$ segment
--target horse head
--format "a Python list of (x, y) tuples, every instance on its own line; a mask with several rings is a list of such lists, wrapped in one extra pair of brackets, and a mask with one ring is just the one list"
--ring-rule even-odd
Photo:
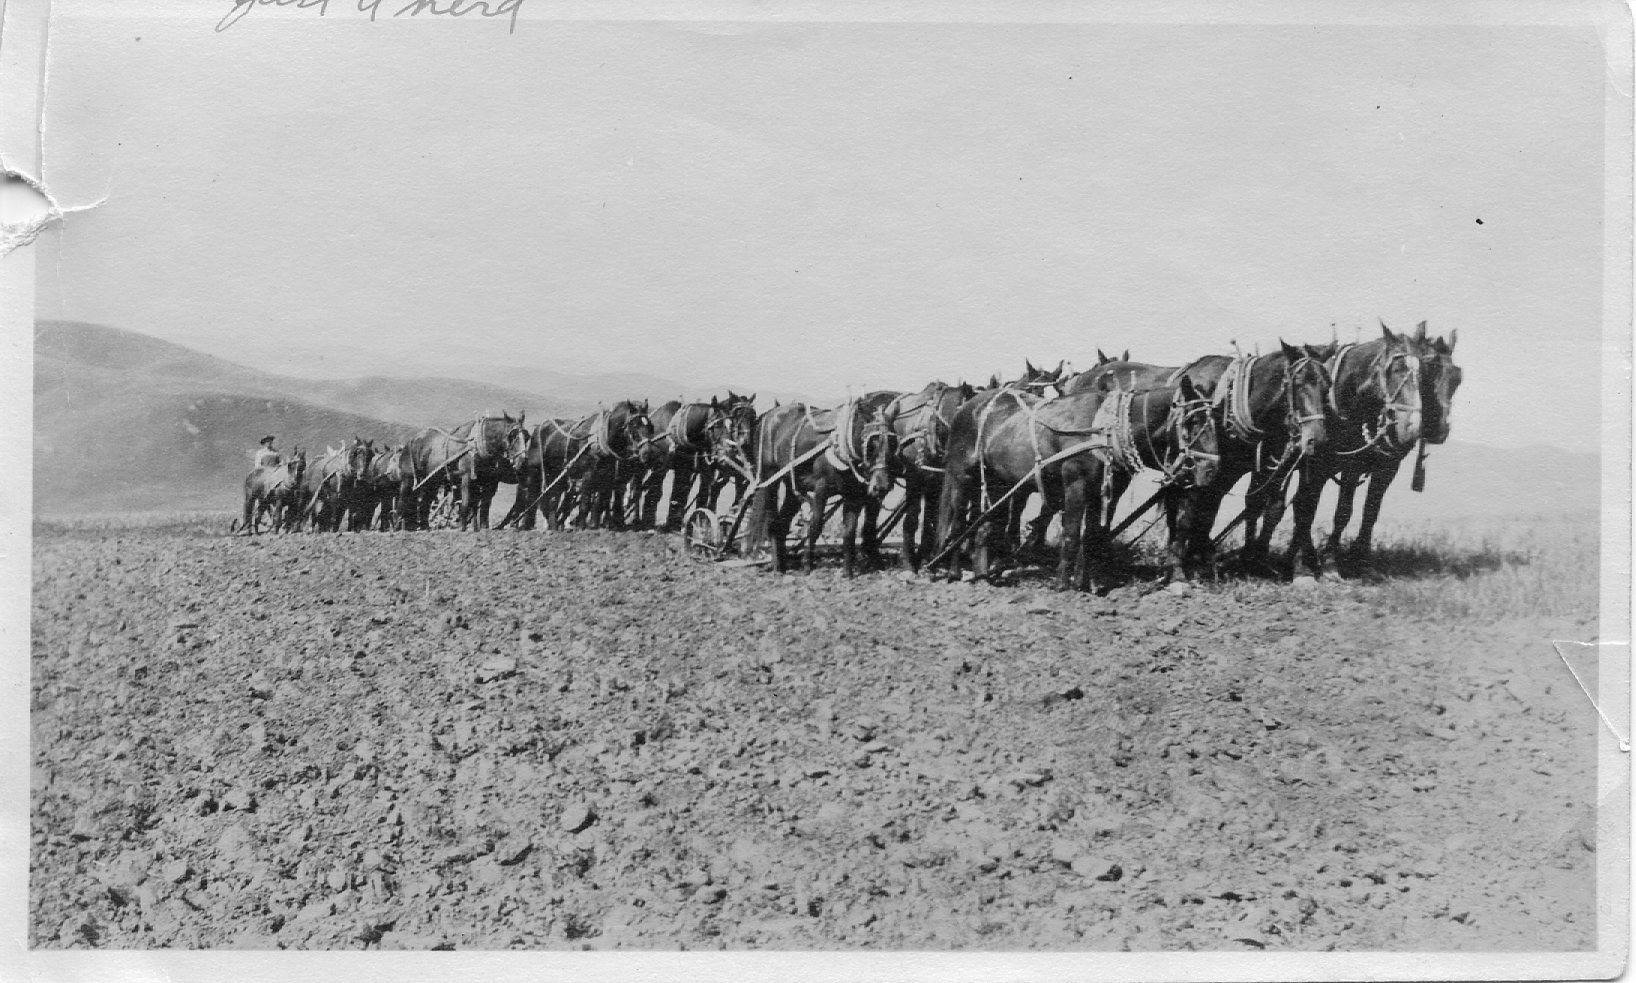
[(1457, 329), (1451, 331), (1447, 338), (1427, 338), (1425, 321), (1418, 325), (1413, 342), (1421, 360), (1422, 372), (1421, 380), (1422, 432), (1427, 443), (1443, 444), (1449, 436), (1453, 397), (1462, 380), (1462, 370), (1453, 361), (1453, 351), (1457, 337)]
[(346, 469), (349, 475), (354, 478), (361, 478), (367, 476), (372, 461), (374, 457), (372, 441), (364, 441), (355, 434), (350, 443), (346, 445)]
[(1311, 454), (1324, 443), (1326, 436), (1326, 419), (1325, 400), (1330, 379), (1323, 359), (1314, 357), (1307, 349), (1289, 344), (1280, 339), (1280, 345), (1285, 358), (1286, 432), (1296, 438), (1298, 450), (1303, 455)]
[(1063, 395), (1063, 384), (1065, 376), (1069, 374), (1066, 361), (1060, 361), (1055, 369), (1048, 370), (1034, 366), (1031, 361), (1025, 359), (1025, 371), (1023, 375), (1007, 385), (1040, 395), (1044, 395), (1046, 389), (1054, 389), (1057, 396)]
[(513, 468), (521, 469), (525, 466), (529, 452), (533, 442), (534, 433), (522, 425), (522, 419), (520, 416), (516, 425), (508, 431), (505, 443), (505, 458)]
[(625, 446), (622, 451), (617, 451), (622, 456), (634, 455), (644, 467), (654, 467), (663, 460), (664, 450), (655, 438), (655, 429), (651, 420), (647, 401), (625, 400), (616, 405), (610, 415), (609, 426), (620, 435)]
[[(900, 447), (900, 439), (894, 424), (896, 402), (895, 398), (877, 407), (864, 419), (854, 421), (853, 425), (859, 427), (863, 460), (869, 471), (867, 486), (868, 493), (877, 500), (882, 499), (890, 492), (895, 483), (894, 467)], [(864, 409), (860, 402), (859, 409)]]
[(1188, 376), (1183, 374), (1176, 387), (1171, 413), (1175, 445), (1178, 455), (1175, 473), (1185, 475), (1192, 487), (1206, 487), (1214, 482), (1220, 468), (1220, 452), (1218, 430), (1211, 400), (1199, 392)]
[(1382, 322), (1384, 346), (1372, 366), (1372, 379), (1368, 385), (1383, 405), (1373, 440), (1381, 440), (1400, 448), (1407, 448), (1419, 439), (1423, 430), (1422, 361), (1413, 338), (1406, 334), (1395, 334)]
[(750, 444), (757, 417), (752, 402), (754, 395), (742, 398), (730, 393), (726, 403), (712, 397), (706, 431), (710, 449), (708, 453), (712, 461), (726, 466), (748, 479), (753, 480), (753, 470), (747, 457), (746, 449)]

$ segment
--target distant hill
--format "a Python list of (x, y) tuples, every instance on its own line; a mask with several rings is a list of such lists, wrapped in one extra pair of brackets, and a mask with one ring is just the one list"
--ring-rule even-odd
[(151, 337), (104, 326), (72, 322), (40, 322), (36, 328), (34, 376), (34, 504), (40, 514), (235, 507), (256, 441), (265, 434), (277, 434), (280, 448), (335, 446), (354, 434), (396, 444), (427, 425), (453, 426), (486, 409), (574, 414), (580, 409), (514, 390), (464, 380), (404, 379), (306, 380), (268, 374)]
[(95, 512), (153, 511), (236, 508), (258, 438), (270, 432), (279, 436), (279, 449), (288, 452), (300, 446), (317, 453), (355, 433), (398, 444), (417, 429), (297, 401), (218, 393), (174, 394), (131, 387), (91, 387), (77, 392), (62, 386), (35, 396), (34, 471), (34, 509), (43, 515)]
[(533, 411), (538, 415), (567, 415), (584, 411), (581, 401), (544, 396), (503, 386), (462, 379), (375, 376), (355, 379), (306, 379), (265, 373), (159, 339), (101, 325), (48, 321), (37, 324), (35, 343), (35, 389), (60, 387), (77, 388), (107, 384), (182, 395), (204, 392), (233, 393), (304, 401), (350, 414), (420, 427), (447, 426), (462, 422), (482, 410)]

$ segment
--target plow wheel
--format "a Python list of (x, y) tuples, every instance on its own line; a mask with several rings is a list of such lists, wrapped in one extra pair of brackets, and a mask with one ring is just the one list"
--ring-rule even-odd
[(688, 513), (683, 523), (682, 535), (686, 552), (690, 555), (708, 559), (715, 559), (721, 555), (724, 540), (721, 521), (709, 508), (697, 507)]

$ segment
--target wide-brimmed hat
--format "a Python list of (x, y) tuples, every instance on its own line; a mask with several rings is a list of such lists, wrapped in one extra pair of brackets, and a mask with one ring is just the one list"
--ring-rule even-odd
[(262, 445), (271, 445), (274, 441), (276, 437), (269, 435), (262, 438), (259, 442)]

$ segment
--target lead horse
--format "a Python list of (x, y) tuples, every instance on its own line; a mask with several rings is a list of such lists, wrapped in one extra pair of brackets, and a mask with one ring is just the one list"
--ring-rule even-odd
[[(1423, 345), (1407, 335), (1397, 334), (1381, 323), (1382, 337), (1366, 343), (1339, 345), (1327, 364), (1331, 380), (1327, 399), (1326, 442), (1300, 464), (1298, 487), (1291, 504), (1295, 518), (1288, 562), (1293, 576), (1338, 573), (1339, 543), (1351, 516), (1353, 495), (1359, 484), (1368, 481), (1363, 519), (1349, 558), (1366, 573), (1371, 551), (1371, 535), (1381, 501), (1404, 459), (1420, 440), (1423, 430)], [(1323, 488), (1334, 479), (1341, 488), (1333, 527), (1321, 558), (1311, 532)], [(1285, 506), (1281, 496), (1267, 503), (1254, 549), (1264, 555)], [(1458, 379), (1457, 368), (1440, 382), (1450, 399)], [(1447, 438), (1447, 428), (1440, 425), (1440, 437)], [(1446, 405), (1440, 420), (1447, 420)]]

